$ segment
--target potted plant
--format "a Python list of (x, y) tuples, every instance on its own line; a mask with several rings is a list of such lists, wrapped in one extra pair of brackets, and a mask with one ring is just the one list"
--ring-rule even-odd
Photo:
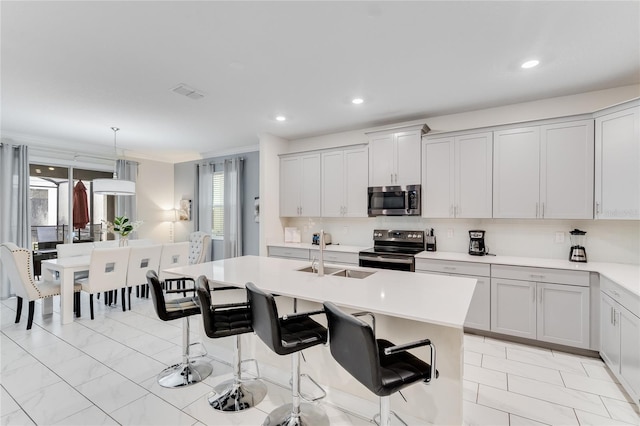
[(135, 231), (144, 222), (140, 221), (131, 221), (128, 217), (123, 215), (124, 216), (118, 216), (114, 218), (113, 223), (108, 221), (103, 221), (106, 225), (107, 231), (119, 236), (119, 245), (124, 246), (128, 245), (128, 239), (131, 233)]

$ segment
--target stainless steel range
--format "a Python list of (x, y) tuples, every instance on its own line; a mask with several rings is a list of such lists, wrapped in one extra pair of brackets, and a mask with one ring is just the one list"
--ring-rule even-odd
[(409, 271), (415, 271), (415, 255), (420, 252), (425, 250), (425, 231), (390, 230), (373, 230), (374, 248), (364, 250), (359, 252), (359, 266), (386, 269)]

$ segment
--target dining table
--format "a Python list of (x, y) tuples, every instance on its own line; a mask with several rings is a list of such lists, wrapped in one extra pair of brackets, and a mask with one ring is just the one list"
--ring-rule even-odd
[[(60, 316), (62, 324), (68, 324), (73, 322), (74, 318), (73, 306), (74, 284), (75, 273), (88, 271), (90, 263), (90, 255), (83, 256), (77, 256), (44, 260), (42, 262), (42, 276), (45, 280), (52, 281), (59, 280), (60, 284)], [(52, 298), (45, 298), (43, 302), (43, 315), (52, 313)]]

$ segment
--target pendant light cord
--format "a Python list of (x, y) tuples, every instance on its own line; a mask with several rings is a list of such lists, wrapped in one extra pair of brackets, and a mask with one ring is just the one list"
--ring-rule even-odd
[(116, 135), (117, 133), (120, 129), (116, 127), (111, 127), (114, 133), (114, 160), (115, 158), (114, 168), (113, 179), (118, 179), (117, 168), (117, 159), (118, 157), (117, 152)]

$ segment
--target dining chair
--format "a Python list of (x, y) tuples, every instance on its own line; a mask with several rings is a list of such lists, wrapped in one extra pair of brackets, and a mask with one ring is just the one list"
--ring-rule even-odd
[(200, 231), (196, 231), (191, 233), (189, 237), (189, 264), (198, 264), (207, 261), (208, 255), (210, 251), (211, 245), (211, 235), (205, 232)]
[[(82, 285), (82, 290), (89, 293), (90, 311), (92, 321), (94, 318), (93, 295), (97, 293), (110, 291), (125, 287), (126, 284), (130, 247), (117, 247), (111, 248), (94, 249), (91, 254), (88, 277), (76, 280), (76, 283)], [(125, 293), (123, 289), (122, 297), (123, 311), (125, 303)]]
[(131, 291), (133, 286), (136, 286), (137, 292), (139, 287), (148, 285), (146, 275), (149, 270), (158, 271), (162, 249), (161, 243), (156, 245), (136, 246), (129, 246), (130, 251), (127, 272), (126, 282), (128, 297), (129, 309), (131, 309)]
[(187, 280), (193, 282), (193, 288), (195, 288), (194, 280), (185, 278), (176, 278), (175, 275), (167, 274), (163, 272), (165, 269), (183, 266), (187, 266), (189, 263), (189, 251), (190, 243), (186, 240), (185, 242), (171, 243), (164, 244), (163, 247), (160, 261), (159, 274), (158, 273), (160, 279), (165, 285), (165, 289), (171, 289), (173, 281), (177, 283), (177, 289), (181, 286), (184, 287)]
[(90, 255), (94, 248), (94, 242), (89, 242), (85, 243), (74, 243), (56, 244), (57, 258), (65, 258), (69, 257), (78, 256)]
[(153, 240), (149, 239), (130, 239), (128, 242), (128, 246), (131, 247), (145, 246), (149, 246), (154, 245), (154, 244)]
[[(11, 284), (11, 288), (15, 292), (17, 299), (17, 306), (15, 324), (20, 322), (23, 300), (26, 299), (29, 303), (29, 308), (27, 326), (27, 330), (32, 329), (33, 318), (35, 305), (35, 301), (44, 298), (60, 295), (60, 284), (52, 281), (47, 281), (42, 279), (38, 280), (34, 279), (32, 264), (32, 251), (18, 247), (15, 243), (5, 242), (0, 247), (0, 259), (4, 270)], [(74, 309), (79, 317), (79, 293), (81, 286), (77, 284), (74, 287), (75, 296), (74, 299)]]

